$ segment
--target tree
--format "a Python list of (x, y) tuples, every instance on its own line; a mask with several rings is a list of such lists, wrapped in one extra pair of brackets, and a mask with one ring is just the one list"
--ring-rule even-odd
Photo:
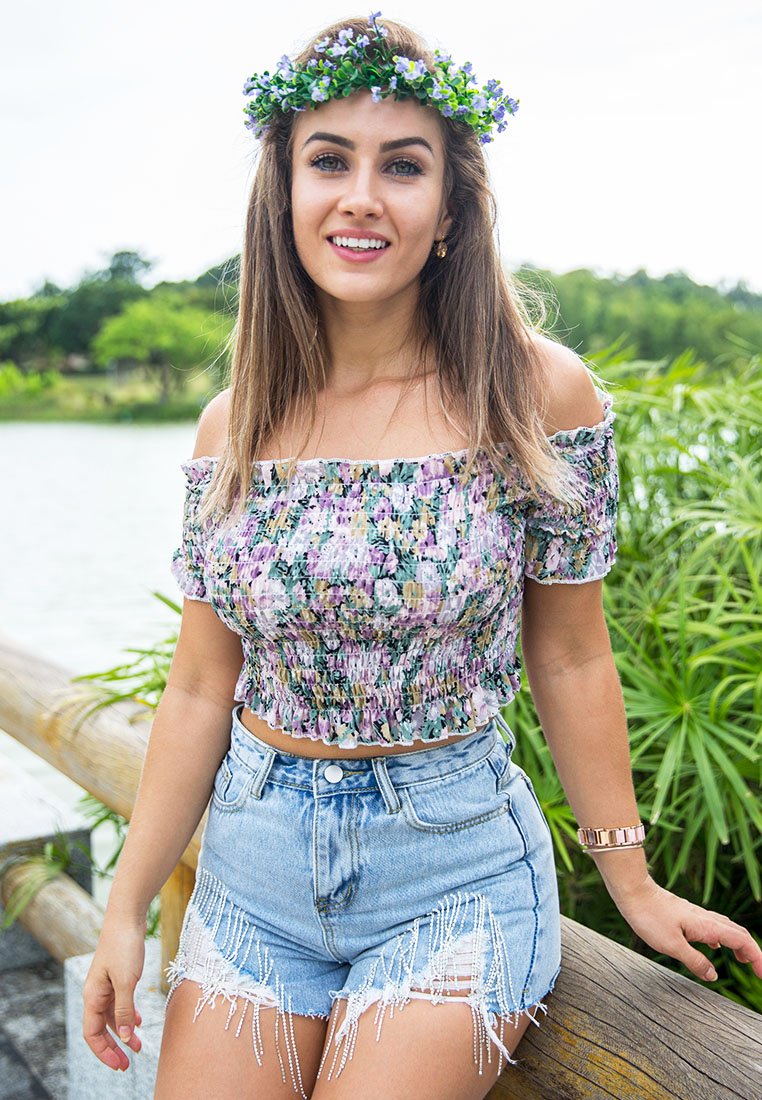
[(154, 292), (151, 297), (129, 303), (119, 315), (108, 318), (90, 345), (95, 362), (105, 365), (112, 359), (130, 359), (139, 362), (157, 379), (160, 404), (165, 404), (181, 387), (183, 370), (197, 367), (218, 357), (230, 332), (232, 323), (229, 318), (186, 305), (180, 295), (166, 292), (161, 294)]

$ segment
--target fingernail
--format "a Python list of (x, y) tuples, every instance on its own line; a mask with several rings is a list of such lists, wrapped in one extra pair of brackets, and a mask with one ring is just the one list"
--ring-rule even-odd
[(129, 1040), (131, 1034), (131, 1030), (128, 1026), (124, 1025), (119, 1028), (119, 1035), (121, 1039), (125, 1041)]
[(714, 968), (710, 968), (706, 973), (707, 980), (713, 981), (717, 979), (718, 975)]

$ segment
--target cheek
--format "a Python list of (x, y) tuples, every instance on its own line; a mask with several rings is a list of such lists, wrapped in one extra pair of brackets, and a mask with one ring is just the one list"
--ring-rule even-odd
[(293, 235), (298, 254), (303, 263), (316, 249), (322, 225), (323, 214), (309, 188), (295, 181), (291, 190), (291, 203)]
[(431, 193), (424, 193), (420, 191), (414, 195), (398, 209), (398, 222), (401, 232), (409, 240), (422, 248), (428, 248), (431, 244), (439, 219), (439, 191), (432, 188)]

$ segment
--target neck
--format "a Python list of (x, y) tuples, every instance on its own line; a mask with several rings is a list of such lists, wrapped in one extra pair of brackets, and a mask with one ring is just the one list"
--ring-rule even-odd
[(367, 302), (346, 302), (321, 294), (319, 302), (320, 314), (328, 351), (328, 368), (327, 389), (337, 394), (357, 393), (381, 382), (406, 382), (416, 372), (415, 365), (418, 358), (416, 346), (410, 335), (417, 297), (400, 295), (390, 300)]

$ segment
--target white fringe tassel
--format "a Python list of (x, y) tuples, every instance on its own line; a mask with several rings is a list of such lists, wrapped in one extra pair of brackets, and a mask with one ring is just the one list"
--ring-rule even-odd
[[(262, 949), (253, 924), (247, 914), (229, 899), (227, 890), (217, 877), (201, 868), (184, 917), (177, 956), (166, 968), (170, 986), (166, 1004), (182, 980), (191, 979), (202, 987), (193, 1018), (194, 1022), (207, 1004), (214, 1008), (218, 996), (230, 1004), (225, 1029), (229, 1028), (240, 998), (245, 1002), (235, 1034), (240, 1035), (248, 1007), (252, 1005), (252, 1042), (258, 1064), (262, 1066), (263, 1050), (260, 1022), (260, 1007), (276, 1008), (275, 1027), (275, 1042), (281, 1069), (282, 1082), (287, 1082), (280, 1048), (279, 1031), (282, 1020), (291, 1081), (303, 1100), (310, 1100), (303, 1086), (294, 1035), (291, 994), (287, 997), (279, 976), (275, 974), (275, 991), (270, 983), (273, 967), (267, 945)], [(256, 957), (258, 978), (241, 972), (253, 953)], [(225, 929), (221, 948), (217, 946), (216, 938), (221, 926)]]
[[(360, 1015), (373, 1004), (378, 1003), (375, 1017), (377, 1042), (387, 1008), (401, 1010), (413, 998), (425, 999), (435, 1004), (443, 1003), (459, 990), (467, 989), (467, 995), (456, 998), (469, 1004), (472, 1013), (474, 1060), (483, 1075), (483, 1055), (486, 1047), (488, 1065), (492, 1063), (490, 1038), (507, 1064), (517, 1064), (503, 1042), (505, 1019), (513, 1015), (516, 1028), (522, 1016), (527, 1016), (538, 1028), (537, 1011), (548, 1012), (542, 1001), (528, 1008), (511, 1010), (510, 1005), (517, 1002), (504, 940), (488, 899), (483, 894), (458, 892), (445, 897), (430, 915), (428, 965), (422, 974), (411, 973), (420, 933), (420, 917), (394, 941), (390, 963), (381, 957), (376, 959), (361, 986), (355, 992), (331, 991), (333, 997), (347, 999), (346, 1013), (338, 1030), (334, 1019), (317, 1076), (321, 1075), (332, 1041), (336, 1044), (328, 1077), (330, 1081), (342, 1041), (346, 1041), (336, 1077), (354, 1054)], [(491, 937), (492, 964), (485, 980), (483, 976), (486, 933)], [(496, 991), (500, 1009), (497, 1015), (487, 1009), (487, 998)], [(383, 965), (384, 982), (382, 990), (374, 987), (379, 964)], [(464, 930), (469, 912), (473, 915), (472, 928)], [(498, 1014), (500, 1019), (499, 1035), (495, 1028)]]
[[(525, 1015), (538, 1027), (537, 1012), (548, 1012), (542, 1001), (526, 1009), (511, 1009), (510, 1005), (518, 1003), (501, 928), (494, 916), (488, 899), (480, 893), (458, 893), (446, 895), (430, 915), (427, 966), (419, 974), (412, 971), (420, 933), (421, 917), (394, 940), (388, 965), (385, 957), (376, 958), (359, 989), (353, 991), (331, 990), (332, 999), (346, 998), (346, 1013), (337, 1031), (335, 1015), (316, 1076), (321, 1076), (332, 1042), (336, 1048), (327, 1079), (332, 1076), (343, 1043), (344, 1047), (336, 1077), (354, 1054), (360, 1017), (372, 1004), (377, 1004), (375, 1019), (378, 1042), (387, 1008), (391, 1016), (415, 997), (438, 1004), (457, 999), (471, 1006), (474, 1059), (482, 1076), (486, 1048), (488, 1065), (492, 1065), (492, 1041), (507, 1064), (517, 1064), (504, 1044), (505, 1018), (513, 1017), (514, 1028)], [(194, 1022), (206, 1004), (213, 1008), (219, 996), (230, 1005), (225, 1026), (228, 1030), (241, 998), (244, 1003), (235, 1034), (240, 1035), (247, 1010), (252, 1005), (252, 1042), (258, 1064), (262, 1066), (263, 1050), (260, 1022), (260, 1007), (275, 1008), (275, 1041), (284, 1084), (287, 1077), (278, 1039), (282, 1021), (291, 1081), (303, 1100), (309, 1100), (303, 1085), (294, 1036), (291, 994), (286, 994), (279, 976), (274, 974), (268, 946), (261, 945), (248, 915), (231, 901), (224, 883), (201, 867), (185, 913), (177, 955), (165, 970), (170, 982), (167, 1004), (182, 980), (190, 979), (202, 987), (193, 1018)], [(486, 979), (483, 974), (487, 935), (492, 949), (492, 963)], [(498, 1015), (486, 1008), (489, 996), (496, 993), (499, 1006)], [(242, 971), (254, 956), (258, 977)], [(379, 965), (383, 966), (383, 989), (374, 988)], [(466, 927), (469, 914), (473, 915), (470, 927)], [(330, 1015), (310, 1014), (328, 1020)]]

